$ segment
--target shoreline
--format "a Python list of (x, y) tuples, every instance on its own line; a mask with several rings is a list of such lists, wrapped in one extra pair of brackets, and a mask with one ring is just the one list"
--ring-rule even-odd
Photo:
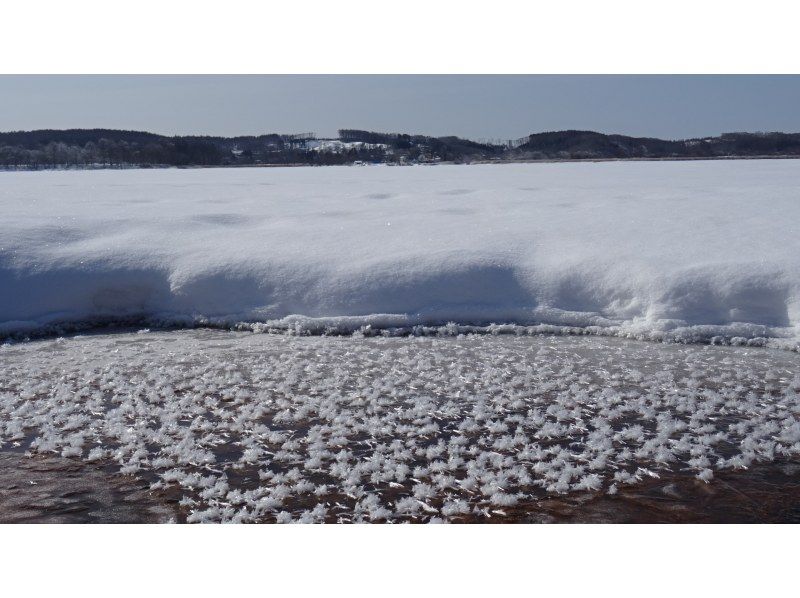
[(799, 160), (800, 155), (771, 155), (733, 156), (683, 157), (584, 158), (508, 159), (488, 160), (424, 162), (404, 164), (384, 162), (365, 164), (344, 164), (320, 165), (301, 163), (279, 164), (242, 164), (220, 165), (189, 165), (183, 166), (161, 165), (147, 165), (91, 166), (23, 168), (0, 167), (0, 172), (90, 171), (107, 170), (155, 170), (228, 169), (263, 168), (313, 168), (387, 166), (396, 167), (420, 166), (457, 165), (463, 166), (482, 165), (573, 163), (630, 162), (657, 162), (759, 160)]

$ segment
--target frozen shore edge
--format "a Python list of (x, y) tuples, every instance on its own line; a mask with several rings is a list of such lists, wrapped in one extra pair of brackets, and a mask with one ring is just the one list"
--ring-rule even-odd
[[(427, 320), (421, 317), (396, 314), (377, 314), (361, 316), (313, 317), (294, 315), (278, 319), (264, 320), (241, 319), (234, 317), (209, 317), (194, 315), (140, 314), (120, 317), (111, 316), (48, 322), (0, 322), (0, 344), (86, 333), (114, 332), (136, 328), (142, 331), (203, 328), (265, 334), (281, 334), (294, 336), (419, 337), (431, 336), (490, 335), (536, 336), (541, 335), (566, 336), (598, 336), (670, 344), (702, 344), (767, 348), (800, 352), (800, 338), (793, 328), (770, 327), (748, 323), (737, 323), (722, 325), (690, 325), (667, 328), (650, 327), (637, 323), (607, 324), (569, 324), (562, 315), (559, 322), (530, 320), (525, 322), (464, 322)], [(586, 319), (598, 318), (589, 314), (579, 314)]]

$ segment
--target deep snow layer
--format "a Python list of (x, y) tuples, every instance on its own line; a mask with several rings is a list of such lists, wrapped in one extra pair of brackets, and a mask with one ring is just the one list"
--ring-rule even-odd
[(793, 353), (763, 349), (645, 343), (606, 338), (491, 336), (411, 338), (302, 337), (190, 330), (89, 336), (0, 345), (0, 447), (115, 465), (123, 473), (141, 476), (156, 488), (180, 492), (189, 521), (387, 521), (496, 520), (510, 511), (536, 512), (539, 499), (588, 492), (615, 494), (625, 487), (659, 476), (683, 475), (699, 486), (717, 483), (716, 472), (747, 468), (759, 462), (796, 461), (800, 456), (800, 356)]
[(229, 324), (245, 320), (309, 330), (401, 327), (452, 322), (477, 324), (502, 323), (593, 326), (595, 331), (649, 338), (704, 339), (724, 337), (797, 339), (800, 322), (800, 161), (632, 162), (414, 167), (366, 167), (92, 171), (0, 173), (0, 334), (25, 333), (55, 324), (144, 317), (160, 322)]

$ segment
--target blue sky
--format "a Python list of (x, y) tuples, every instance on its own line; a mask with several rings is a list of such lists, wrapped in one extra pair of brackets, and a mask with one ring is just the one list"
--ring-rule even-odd
[(564, 129), (589, 129), (609, 133), (675, 138), (697, 137), (733, 131), (779, 130), (800, 133), (800, 76), (738, 75), (734, 76), (634, 75), (548, 76), (530, 75), (299, 75), (209, 75), (205, 76), (141, 75), (85, 75), (32, 76), (0, 75), (0, 130), (94, 127), (144, 130), (166, 134), (198, 134), (229, 135), (313, 131), (322, 136), (334, 136), (339, 127), (484, 138), (517, 138), (533, 132)]

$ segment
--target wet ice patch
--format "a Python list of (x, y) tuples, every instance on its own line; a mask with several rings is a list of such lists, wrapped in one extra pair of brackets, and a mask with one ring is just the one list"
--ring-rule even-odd
[(800, 453), (800, 363), (796, 354), (763, 349), (649, 344), (597, 337), (463, 335), (447, 337), (298, 337), (198, 330), (90, 336), (3, 345), (0, 375), (0, 443), (43, 454), (114, 464), (120, 473), (141, 477), (157, 488), (178, 489), (189, 521), (357, 522), (490, 520), (513, 511), (523, 513), (543, 497), (588, 493), (616, 494), (620, 488), (683, 471), (702, 485), (715, 483), (714, 472), (743, 470), (760, 463), (795, 459)]

